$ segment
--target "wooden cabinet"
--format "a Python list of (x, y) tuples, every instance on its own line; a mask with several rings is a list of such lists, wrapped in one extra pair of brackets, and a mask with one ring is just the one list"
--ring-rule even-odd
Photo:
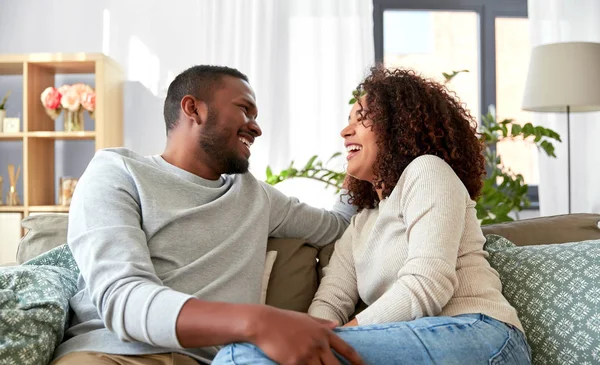
[[(55, 176), (55, 141), (85, 140), (93, 142), (95, 150), (111, 147), (123, 146), (123, 73), (121, 67), (112, 59), (102, 54), (79, 53), (71, 54), (45, 54), (7, 55), (0, 55), (0, 99), (3, 95), (2, 80), (4, 76), (16, 75), (22, 78), (22, 95), (21, 132), (13, 134), (0, 133), (0, 144), (7, 142), (22, 142), (22, 164), (20, 182), (22, 186), (20, 199), (23, 205), (17, 206), (0, 205), (0, 220), (2, 213), (21, 213), (24, 217), (35, 212), (68, 212), (68, 206), (57, 205), (56, 194), (58, 186)], [(84, 74), (93, 76), (96, 99), (96, 106), (94, 122), (94, 129), (77, 132), (67, 132), (60, 130), (47, 114), (40, 100), (41, 93), (48, 86), (61, 86), (56, 84), (57, 76), (68, 75), (72, 79)], [(0, 166), (0, 173), (7, 181), (6, 166)], [(6, 204), (5, 195), (2, 202)], [(3, 193), (7, 194), (6, 187)]]

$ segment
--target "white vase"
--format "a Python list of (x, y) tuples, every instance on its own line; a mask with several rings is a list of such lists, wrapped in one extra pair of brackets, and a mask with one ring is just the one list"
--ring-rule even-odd
[(6, 110), (2, 109), (0, 109), (0, 133), (4, 132), (3, 131), (3, 122), (6, 115)]

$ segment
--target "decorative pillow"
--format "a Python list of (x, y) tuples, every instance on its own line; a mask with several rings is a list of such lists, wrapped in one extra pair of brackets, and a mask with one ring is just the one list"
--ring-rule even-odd
[(27, 232), (20, 242), (18, 247), (17, 256), (17, 263), (21, 264), (67, 242), (67, 236), (68, 214), (64, 213), (50, 213), (46, 214), (30, 215), (21, 221), (21, 226), (27, 230)]
[(77, 292), (77, 279), (79, 271), (67, 246), (62, 245), (23, 265), (4, 268), (0, 268), (0, 333), (0, 358), (3, 363), (18, 364), (47, 364), (51, 359), (55, 348), (61, 341), (68, 322), (69, 310), (69, 299)]
[(268, 240), (267, 251), (277, 251), (277, 258), (273, 266), (266, 295), (266, 304), (282, 309), (292, 310), (302, 312), (307, 312), (318, 286), (317, 267), (317, 258), (318, 250), (304, 243), (305, 241), (298, 239), (290, 239), (272, 238)]
[(261, 295), (260, 303), (265, 305), (266, 301), (267, 291), (270, 277), (272, 270), (274, 264), (277, 256), (277, 251), (268, 251), (266, 255), (264, 271), (263, 271)]
[(600, 363), (600, 280), (600, 240), (556, 244), (519, 247), (501, 236), (488, 235), (485, 249), (490, 253), (489, 260), (492, 267), (498, 271), (503, 287), (503, 293), (507, 299), (517, 310), (532, 350), (533, 364), (559, 365)]

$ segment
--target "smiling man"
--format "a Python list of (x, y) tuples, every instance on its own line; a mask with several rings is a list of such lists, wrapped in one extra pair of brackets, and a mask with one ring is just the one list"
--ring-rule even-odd
[(251, 144), (262, 133), (256, 119), (258, 113), (254, 93), (245, 75), (234, 69), (214, 66), (195, 66), (178, 75), (169, 87), (164, 109), (168, 144), (162, 155), (143, 157), (123, 148), (99, 151), (89, 165), (79, 182), (70, 208), (68, 243), (80, 268), (79, 291), (70, 301), (74, 315), (64, 341), (55, 352), (56, 364), (182, 364), (209, 363), (221, 345), (234, 342), (252, 342), (278, 363), (308, 363), (339, 364), (332, 354), (331, 347), (357, 365), (361, 363), (354, 351), (332, 332), (335, 323), (315, 319), (304, 314), (280, 310), (260, 304), (261, 281), (268, 237), (298, 237), (317, 244), (329, 243), (343, 233), (354, 210), (340, 202), (332, 212), (310, 207), (284, 195), (268, 185), (255, 179), (248, 171)]

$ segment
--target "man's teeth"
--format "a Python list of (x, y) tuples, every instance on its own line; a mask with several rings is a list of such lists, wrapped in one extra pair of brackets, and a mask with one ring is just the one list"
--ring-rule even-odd
[(252, 144), (251, 142), (246, 139), (242, 137), (239, 137), (239, 140), (243, 143), (249, 148)]
[(357, 145), (350, 145), (345, 148), (347, 148), (347, 152), (359, 151), (363, 148), (361, 146)]

